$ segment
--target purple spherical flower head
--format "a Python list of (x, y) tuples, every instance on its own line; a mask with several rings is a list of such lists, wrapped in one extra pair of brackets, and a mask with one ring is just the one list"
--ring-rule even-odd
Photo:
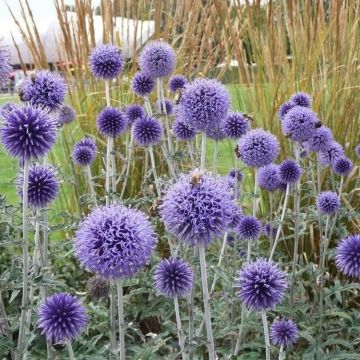
[(229, 94), (224, 86), (216, 80), (208, 79), (197, 79), (193, 82), (186, 85), (178, 107), (179, 112), (181, 115), (195, 130), (204, 131), (215, 126), (220, 124), (221, 120), (225, 118), (229, 107), (230, 101)]
[(358, 158), (360, 158), (360, 144), (356, 146), (355, 151)]
[(226, 137), (225, 133), (224, 133), (220, 124), (217, 124), (212, 127), (205, 130), (206, 136), (211, 139), (217, 141), (219, 141), (225, 139)]
[(311, 96), (308, 94), (304, 92), (299, 92), (292, 95), (292, 96), (290, 100), (293, 103), (297, 106), (305, 107), (310, 108), (311, 106)]
[(193, 174), (187, 175), (181, 175), (178, 181), (168, 189), (161, 206), (161, 216), (167, 230), (179, 239), (187, 242), (191, 245), (200, 244), (208, 244), (213, 238), (222, 236), (229, 227), (233, 221), (233, 213), (235, 204), (232, 199), (232, 192), (224, 179), (215, 178), (210, 175), (201, 173), (197, 170)]
[(339, 271), (343, 273), (348, 276), (360, 278), (360, 234), (351, 234), (341, 241), (336, 250), (336, 265)]
[(0, 44), (0, 86), (4, 85), (9, 81), (10, 73), (12, 69), (12, 68), (9, 63), (10, 57), (10, 55), (8, 49)]
[(285, 160), (279, 165), (278, 170), (278, 176), (281, 183), (284, 183), (291, 184), (295, 183), (300, 179), (302, 172), (301, 166), (294, 160), (290, 159), (286, 159), (288, 160)]
[(160, 142), (162, 138), (163, 133), (163, 129), (161, 123), (154, 117), (150, 117), (146, 116), (138, 119), (134, 123), (132, 129), (134, 139), (135, 143), (143, 147), (146, 147), (154, 145)]
[(278, 176), (278, 170), (279, 166), (274, 164), (269, 164), (258, 169), (257, 176), (257, 180), (260, 187), (268, 191), (272, 191), (277, 190), (280, 186), (280, 182)]
[(25, 106), (17, 107), (13, 110), (7, 113), (5, 117), (5, 121), (1, 129), (1, 140), (5, 148), (11, 156), (17, 157), (21, 160), (28, 159), (36, 159), (43, 156), (51, 149), (55, 142), (57, 133), (57, 129), (55, 121), (50, 117), (47, 111), (29, 105)]
[(159, 263), (156, 267), (154, 275), (154, 281), (156, 290), (167, 297), (173, 298), (178, 297), (183, 297), (187, 295), (191, 292), (193, 286), (194, 274), (192, 269), (190, 265), (185, 261), (181, 259), (177, 258), (168, 258), (170, 259), (165, 259)]
[(242, 136), (249, 131), (250, 128), (248, 119), (240, 113), (234, 113), (230, 112), (226, 117), (222, 125), (222, 129), (225, 135), (230, 138), (234, 139), (238, 139)]
[(22, 101), (28, 102), (32, 105), (46, 108), (51, 111), (59, 109), (62, 105), (64, 101), (66, 92), (66, 85), (64, 79), (57, 73), (46, 70), (36, 72), (31, 78), (25, 79), (21, 85), (20, 96)]
[(79, 166), (87, 166), (89, 165), (95, 160), (96, 156), (96, 152), (97, 148), (94, 140), (90, 138), (85, 138), (81, 140), (76, 144), (75, 144), (72, 155), (72, 157), (75, 163)]
[[(165, 99), (165, 105), (166, 113), (167, 115), (171, 115), (173, 111), (173, 104), (171, 100), (167, 99)], [(156, 108), (159, 113), (165, 113), (164, 110), (162, 101), (160, 101), (158, 100), (156, 104)]]
[(330, 215), (335, 213), (338, 209), (340, 205), (340, 202), (336, 193), (331, 191), (323, 191), (317, 196), (316, 200), (316, 204), (319, 211), (322, 214)]
[(6, 118), (7, 114), (8, 113), (13, 110), (17, 107), (17, 105), (13, 103), (6, 103), (1, 106), (0, 107), (0, 118)]
[(43, 334), (54, 343), (59, 342), (71, 341), (80, 334), (87, 324), (88, 320), (85, 307), (80, 302), (78, 298), (67, 293), (57, 293), (47, 298), (44, 303), (40, 306), (38, 314), (38, 326)]
[(127, 118), (128, 125), (131, 126), (136, 120), (145, 116), (146, 115), (145, 111), (142, 106), (141, 106), (137, 104), (131, 104), (125, 108), (125, 115)]
[(85, 146), (90, 147), (95, 153), (97, 150), (97, 148), (96, 143), (94, 139), (89, 137), (85, 137), (79, 141), (75, 144), (75, 147), (80, 147)]
[(148, 96), (154, 90), (155, 82), (154, 78), (151, 77), (142, 73), (136, 73), (132, 81), (132, 88), (135, 93), (141, 96)]
[(145, 46), (140, 55), (139, 63), (142, 72), (153, 78), (159, 78), (167, 76), (171, 74), (175, 68), (176, 62), (176, 56), (175, 52), (169, 44), (163, 41), (152, 41)]
[(170, 91), (174, 93), (178, 90), (182, 90), (185, 86), (187, 83), (187, 81), (185, 77), (181, 75), (173, 75), (169, 80), (169, 87)]
[(310, 139), (314, 134), (317, 128), (319, 121), (316, 114), (311, 110), (305, 107), (296, 106), (291, 109), (288, 112), (285, 116), (282, 122), (282, 127), (284, 134), (294, 141), (304, 142)]
[(349, 158), (345, 157), (340, 157), (333, 162), (333, 169), (336, 174), (342, 176), (347, 176), (351, 171), (353, 167), (352, 161)]
[[(28, 191), (28, 199), (30, 207), (36, 209), (45, 208), (55, 199), (58, 194), (59, 188), (59, 184), (54, 171), (52, 167), (48, 166), (43, 166), (36, 164), (31, 166), (29, 170)], [(23, 192), (23, 174), (20, 174), (18, 181), (18, 193), (22, 198)]]
[(155, 233), (148, 218), (139, 210), (127, 208), (121, 205), (114, 205), (95, 208), (80, 224), (74, 241), (75, 253), (78, 258), (88, 271), (94, 272), (106, 278), (127, 278), (137, 273), (143, 267), (148, 264), (157, 242)]
[(98, 130), (101, 134), (105, 136), (114, 138), (122, 134), (126, 129), (128, 124), (126, 115), (118, 109), (111, 107), (106, 107), (98, 114), (97, 121), (97, 126)]
[(74, 109), (70, 106), (67, 105), (63, 105), (59, 110), (57, 115), (57, 119), (60, 124), (66, 124), (71, 122), (76, 119), (76, 113)]
[(264, 227), (264, 232), (267, 238), (270, 239), (272, 236), (273, 240), (276, 236), (278, 227), (275, 225), (271, 225), (270, 223), (266, 223)]
[(240, 220), (238, 225), (236, 228), (236, 232), (238, 235), (240, 239), (249, 241), (252, 240), (257, 240), (260, 236), (262, 232), (262, 224), (256, 217), (250, 216), (243, 216)]
[(236, 293), (244, 303), (248, 309), (258, 311), (266, 310), (274, 308), (284, 297), (285, 291), (287, 287), (286, 273), (285, 273), (279, 269), (278, 265), (260, 258), (254, 262), (251, 262), (245, 265), (243, 269), (238, 272), (235, 281), (234, 287), (240, 290)]
[(124, 64), (124, 60), (122, 55), (120, 49), (113, 45), (109, 44), (104, 44), (106, 45), (101, 45), (91, 50), (88, 62), (91, 73), (96, 77), (100, 79), (106, 80), (110, 80), (115, 78), (119, 75), (123, 68)]
[(289, 111), (291, 109), (295, 106), (297, 105), (290, 101), (281, 105), (279, 109), (278, 115), (281, 121), (284, 120), (284, 119), (286, 115)]
[(321, 150), (319, 154), (320, 156), (320, 163), (325, 166), (327, 165), (331, 165), (338, 159), (344, 156), (345, 156), (344, 150), (342, 146), (338, 143), (334, 141), (328, 145), (328, 146), (326, 150), (322, 151)]
[(272, 163), (274, 159), (278, 156), (280, 148), (279, 142), (275, 136), (269, 132), (262, 129), (254, 129), (245, 134), (238, 142), (238, 151), (241, 159), (249, 166), (258, 168)]
[(284, 320), (275, 320), (272, 325), (270, 329), (270, 338), (273, 344), (279, 346), (285, 346), (283, 347), (289, 346), (295, 343), (298, 339), (299, 335), (297, 326), (295, 322), (289, 319), (288, 320), (282, 319)]
[(322, 127), (316, 129), (312, 137), (305, 143), (305, 147), (310, 151), (318, 152), (321, 151), (325, 151), (333, 141), (333, 135), (330, 129), (324, 126), (320, 126)]
[(173, 128), (173, 132), (175, 137), (180, 140), (187, 141), (193, 140), (196, 136), (196, 131), (187, 123), (180, 118), (178, 118), (174, 121)]

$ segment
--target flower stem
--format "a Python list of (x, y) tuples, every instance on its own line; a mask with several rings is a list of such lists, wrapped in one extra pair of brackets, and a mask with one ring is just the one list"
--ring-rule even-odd
[(117, 346), (116, 341), (116, 323), (115, 319), (116, 311), (116, 291), (114, 282), (111, 278), (110, 283), (110, 357), (108, 358), (112, 359), (116, 358), (115, 353), (116, 355), (116, 350)]
[(213, 170), (215, 176), (217, 173), (217, 169), (218, 153), (218, 141), (215, 141), (214, 146), (214, 151), (213, 166)]
[[(196, 275), (196, 271), (194, 271), (194, 275), (192, 291), (191, 292), (190, 299), (188, 307), (189, 325), (189, 360), (193, 360), (193, 348), (194, 328), (194, 308), (196, 284), (195, 279)], [(197, 248), (195, 245), (193, 255), (193, 264), (195, 261), (196, 256), (197, 258)]]
[(86, 165), (87, 174), (89, 183), (90, 193), (95, 205), (96, 206), (97, 206), (97, 202), (96, 193), (94, 189), (94, 184), (92, 176), (91, 169), (90, 165), (88, 165), (87, 167)]
[(270, 249), (272, 249), (273, 245), (273, 193), (271, 190), (269, 194), (270, 210), (270, 219), (269, 217), (270, 223), (269, 221), (270, 231)]
[(23, 197), (22, 221), (23, 231), (23, 240), (22, 244), (23, 260), (23, 265), (22, 269), (23, 277), (22, 282), (23, 282), (22, 286), (23, 290), (22, 294), (21, 313), (19, 333), (18, 343), (17, 350), (17, 359), (19, 360), (22, 358), (22, 354), (26, 351), (25, 339), (26, 317), (28, 309), (28, 274), (29, 270), (28, 253), (29, 246), (28, 241), (28, 188), (29, 172), (30, 160), (26, 158), (24, 159), (23, 178), (23, 187), (22, 191)]
[(118, 302), (118, 313), (119, 329), (120, 351), (120, 360), (125, 360), (125, 324), (124, 320), (123, 289), (123, 284), (121, 278), (116, 281), (117, 288)]
[(131, 166), (131, 162), (133, 146), (133, 133), (134, 132), (130, 131), (130, 139), (128, 147), (127, 157), (126, 164), (126, 173), (122, 188), (120, 198), (122, 199), (124, 195), (127, 183), (130, 173)]
[(202, 132), (201, 153), (201, 159), (200, 166), (200, 170), (204, 170), (206, 165), (206, 133), (204, 132)]
[(69, 359), (71, 360), (75, 360), (75, 356), (73, 351), (72, 346), (70, 341), (68, 341), (67, 340), (66, 345), (69, 355)]
[(159, 99), (160, 105), (161, 103), (160, 109), (162, 108), (163, 111), (165, 115), (165, 126), (167, 138), (168, 148), (170, 155), (173, 154), (173, 149), (171, 137), (171, 133), (169, 123), (167, 111), (166, 107), (164, 91), (163, 80), (160, 78), (157, 79), (158, 83)]
[(180, 350), (181, 348), (181, 355), (183, 360), (187, 359), (186, 358), (185, 350), (184, 349), (185, 341), (182, 327), (180, 314), (179, 307), (178, 299), (176, 296), (174, 299), (174, 304), (176, 319), (178, 335)]
[(106, 164), (105, 192), (106, 193), (105, 198), (106, 196), (106, 204), (107, 206), (110, 205), (110, 182), (111, 162), (111, 156), (113, 139), (110, 137), (108, 137), (107, 145)]
[(201, 274), (201, 278), (203, 297), (204, 309), (205, 319), (205, 323), (207, 331), (207, 343), (209, 355), (209, 360), (215, 360), (216, 356), (214, 342), (212, 327), (211, 316), (208, 287), (207, 276), (206, 262), (205, 255), (205, 245), (200, 243), (199, 248), (200, 266)]
[(279, 360), (285, 360), (285, 356), (286, 356), (284, 351), (284, 347), (282, 344), (280, 347), (279, 356)]
[(265, 310), (264, 309), (261, 313), (263, 325), (264, 334), (265, 342), (266, 356), (266, 360), (271, 360), (270, 347), (269, 331), (268, 326), (267, 318)]
[(158, 196), (160, 196), (161, 195), (159, 183), (158, 176), (157, 176), (155, 160), (153, 152), (153, 148), (152, 146), (148, 146), (150, 147), (148, 148), (151, 162), (152, 172), (154, 177), (156, 190)]

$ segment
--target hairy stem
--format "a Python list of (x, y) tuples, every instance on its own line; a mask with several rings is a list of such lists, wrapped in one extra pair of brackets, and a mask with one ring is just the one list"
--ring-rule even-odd
[(178, 335), (179, 345), (180, 346), (182, 359), (185, 360), (186, 358), (186, 356), (184, 348), (185, 342), (184, 335), (182, 327), (180, 314), (179, 307), (178, 299), (176, 296), (174, 299), (174, 304), (176, 319)]
[(201, 150), (201, 155), (200, 170), (204, 170), (206, 165), (206, 133), (204, 132), (202, 133)]
[(153, 147), (152, 146), (148, 146), (150, 147), (148, 148), (151, 162), (152, 171), (154, 178), (157, 195), (158, 196), (160, 196), (161, 195), (159, 182), (157, 174), (155, 160), (153, 151)]
[(266, 313), (264, 309), (261, 313), (263, 325), (264, 335), (265, 342), (266, 356), (266, 360), (271, 360), (270, 347), (269, 331), (268, 327), (268, 323)]
[(120, 198), (122, 199), (124, 195), (126, 188), (127, 183), (130, 173), (131, 166), (131, 162), (133, 146), (133, 133), (134, 132), (130, 131), (130, 139), (128, 147), (127, 157), (126, 166), (126, 172), (125, 177), (122, 188)]
[(92, 199), (94, 202), (95, 206), (97, 206), (97, 200), (96, 193), (94, 188), (94, 184), (92, 176), (90, 164), (86, 167), (87, 173), (89, 184), (90, 192)]
[(106, 200), (106, 204), (107, 206), (110, 205), (110, 183), (111, 163), (111, 156), (113, 140), (111, 137), (108, 137), (107, 144), (106, 163), (106, 172), (105, 177), (106, 175), (105, 182), (105, 191), (106, 195), (105, 196)]
[(123, 288), (123, 284), (121, 278), (116, 281), (118, 300), (118, 315), (119, 329), (120, 351), (120, 360), (125, 360), (125, 330), (124, 313)]
[(69, 354), (69, 359), (71, 360), (75, 360), (75, 356), (72, 348), (71, 342), (69, 340), (66, 342), (66, 346)]

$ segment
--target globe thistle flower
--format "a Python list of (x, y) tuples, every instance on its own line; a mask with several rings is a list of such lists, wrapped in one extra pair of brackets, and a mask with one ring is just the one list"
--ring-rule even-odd
[(21, 160), (28, 159), (37, 159), (45, 155), (51, 149), (55, 142), (57, 133), (57, 129), (55, 121), (50, 117), (47, 111), (28, 105), (15, 108), (6, 114), (4, 123), (0, 131), (1, 140), (5, 148), (11, 156), (17, 157)]
[(57, 293), (47, 298), (44, 303), (40, 306), (38, 314), (38, 326), (43, 334), (54, 343), (59, 342), (71, 341), (80, 334), (87, 324), (88, 320), (84, 306), (80, 302), (78, 298), (67, 293)]
[(214, 127), (206, 129), (206, 131), (205, 132), (207, 137), (216, 141), (218, 141), (222, 140), (226, 138), (226, 136), (221, 127), (218, 123), (217, 125), (214, 125)]
[(121, 72), (123, 68), (124, 64), (124, 60), (120, 49), (113, 45), (109, 44), (105, 44), (97, 47), (91, 50), (88, 61), (89, 67), (92, 74), (97, 78), (104, 80), (110, 80), (116, 78)]
[(272, 325), (270, 329), (270, 338), (273, 344), (278, 346), (282, 346), (284, 347), (289, 346), (293, 344), (297, 341), (299, 336), (298, 332), (298, 328), (295, 322), (289, 319), (288, 320), (282, 319), (284, 320), (275, 320)]
[(274, 225), (269, 224), (271, 223), (266, 223), (264, 227), (264, 231), (265, 235), (268, 239), (273, 238), (273, 240), (276, 236), (278, 228), (278, 226)]
[(132, 81), (132, 90), (137, 94), (143, 97), (146, 96), (150, 95), (154, 89), (155, 85), (155, 80), (151, 77), (142, 73), (136, 73)]
[(185, 77), (181, 75), (175, 75), (171, 77), (170, 77), (168, 85), (171, 92), (175, 93), (176, 91), (181, 90), (184, 88), (187, 83), (187, 81)]
[(180, 140), (187, 141), (193, 140), (196, 136), (196, 131), (187, 123), (178, 117), (174, 122), (173, 127), (173, 133), (176, 138)]
[(335, 257), (336, 261), (336, 265), (339, 271), (340, 271), (346, 275), (352, 277), (360, 278), (360, 234), (351, 234), (342, 240), (337, 247)]
[[(167, 99), (165, 99), (165, 105), (166, 113), (167, 115), (171, 115), (173, 112), (173, 104), (171, 100)], [(156, 107), (158, 113), (163, 114), (161, 113), (165, 113), (164, 110), (162, 101), (157, 100)]]
[(234, 113), (230, 112), (226, 117), (222, 125), (222, 129), (225, 135), (226, 136), (233, 139), (238, 139), (242, 136), (249, 131), (250, 128), (248, 119), (240, 113)]
[(336, 174), (342, 176), (347, 176), (351, 171), (353, 167), (352, 161), (349, 158), (345, 157), (340, 157), (333, 162), (333, 169)]
[(273, 309), (284, 297), (287, 286), (286, 273), (280, 270), (278, 266), (272, 262), (269, 262), (263, 259), (259, 259), (254, 262), (247, 263), (237, 274), (234, 287), (238, 289), (237, 295), (245, 304), (248, 309), (258, 311)]
[(285, 116), (282, 122), (282, 127), (284, 134), (294, 141), (304, 142), (310, 139), (314, 134), (317, 128), (319, 121), (316, 114), (311, 110), (305, 107), (297, 106), (291, 108)]
[(127, 126), (127, 118), (123, 112), (118, 109), (111, 107), (106, 107), (98, 114), (97, 121), (97, 126), (99, 133), (105, 136), (115, 138), (120, 135), (126, 130)]
[(311, 96), (308, 94), (304, 92), (298, 92), (291, 96), (290, 102), (294, 103), (297, 106), (309, 108), (311, 107)]
[(245, 134), (238, 142), (238, 152), (240, 157), (244, 163), (249, 166), (258, 168), (263, 166), (268, 165), (273, 162), (279, 153), (280, 147), (279, 143), (277, 139), (274, 135), (269, 132), (262, 129), (254, 129)]
[(75, 253), (80, 262), (89, 271), (94, 272), (106, 278), (128, 278), (137, 273), (142, 268), (149, 263), (149, 261), (157, 242), (155, 233), (148, 218), (141, 211), (134, 209), (129, 209), (120, 205), (113, 205), (95, 208), (82, 222), (76, 233), (76, 237), (74, 241)]
[(133, 134), (136, 145), (137, 144), (140, 146), (146, 147), (154, 145), (160, 142), (162, 138), (163, 134), (163, 129), (161, 123), (154, 117), (150, 117), (146, 116), (138, 119), (134, 123), (132, 129)]
[(210, 79), (196, 79), (195, 81), (185, 86), (178, 108), (179, 112), (186, 121), (196, 130), (201, 131), (205, 131), (208, 129), (220, 124), (220, 121), (226, 117), (230, 102), (229, 94), (223, 85), (217, 81)]
[(340, 202), (336, 193), (331, 191), (323, 191), (317, 196), (316, 200), (316, 204), (319, 211), (322, 214), (330, 215), (335, 213), (338, 209), (340, 205)]
[(281, 121), (283, 121), (286, 115), (289, 111), (291, 109), (295, 106), (296, 106), (296, 104), (290, 101), (281, 105), (279, 109), (278, 116), (279, 117)]
[(80, 147), (85, 146), (89, 147), (95, 152), (97, 151), (97, 147), (94, 139), (89, 137), (85, 137), (79, 141), (75, 144), (75, 147)]
[(213, 238), (222, 236), (229, 227), (233, 220), (234, 203), (232, 199), (232, 191), (223, 179), (215, 178), (208, 174), (202, 173), (198, 170), (190, 175), (181, 175), (178, 181), (168, 189), (160, 209), (160, 214), (163, 221), (168, 232), (174, 235), (180, 240), (187, 241), (190, 245), (201, 244), (207, 245)]
[(338, 159), (345, 156), (344, 150), (342, 146), (338, 143), (334, 141), (327, 147), (327, 149), (323, 151), (320, 151), (319, 155), (320, 159), (320, 163), (325, 166), (330, 165), (331, 165)]
[(234, 202), (232, 205), (231, 214), (232, 214), (231, 217), (230, 221), (228, 225), (228, 231), (236, 231), (236, 230), (244, 216), (243, 214), (242, 207)]
[(109, 293), (109, 283), (108, 281), (97, 276), (94, 276), (87, 281), (86, 288), (87, 295), (88, 295), (90, 299), (98, 300), (102, 298), (106, 299), (108, 297)]
[(294, 160), (290, 159), (286, 159), (288, 160), (285, 160), (279, 165), (278, 170), (278, 174), (280, 182), (284, 183), (291, 184), (295, 183), (300, 179), (302, 172), (301, 166)]
[(78, 166), (82, 166), (83, 167), (91, 165), (91, 163), (95, 160), (96, 156), (96, 150), (97, 150), (95, 142), (90, 138), (84, 138), (76, 144), (75, 145), (73, 149), (72, 157), (74, 161)]
[(325, 151), (333, 141), (333, 135), (330, 129), (324, 126), (321, 127), (316, 129), (313, 135), (308, 141), (304, 143), (305, 147), (310, 151), (318, 152), (321, 151)]
[(136, 120), (145, 116), (146, 116), (145, 109), (144, 111), (143, 107), (137, 104), (131, 104), (125, 108), (125, 117), (126, 115), (128, 125), (131, 126)]
[(13, 110), (18, 106), (12, 103), (6, 103), (1, 106), (0, 107), (0, 118), (5, 118), (8, 112), (12, 111)]
[(193, 285), (194, 278), (194, 274), (192, 269), (190, 265), (185, 261), (181, 259), (177, 258), (168, 258), (170, 259), (165, 259), (159, 263), (156, 267), (154, 275), (154, 281), (155, 289), (160, 293), (168, 297), (172, 298), (179, 297), (183, 297), (187, 295), (191, 292)]
[[(59, 189), (59, 183), (57, 179), (54, 171), (52, 167), (48, 166), (43, 166), (36, 164), (31, 166), (29, 170), (28, 191), (28, 198), (29, 204), (32, 208), (36, 209), (45, 208), (57, 197)], [(21, 198), (23, 195), (23, 174), (20, 174), (17, 181), (18, 185), (18, 192)]]
[(159, 78), (167, 76), (171, 74), (175, 68), (176, 62), (176, 56), (175, 52), (169, 44), (163, 41), (152, 41), (147, 44), (143, 49), (140, 55), (139, 62), (141, 70), (143, 73), (153, 78)]
[(60, 124), (66, 124), (71, 122), (76, 119), (76, 113), (74, 109), (70, 106), (64, 105), (59, 109), (57, 116), (57, 119)]
[(360, 158), (360, 144), (356, 146), (355, 151), (358, 158)]
[(64, 102), (66, 91), (66, 85), (64, 79), (57, 73), (47, 70), (43, 70), (37, 72), (31, 77), (24, 80), (21, 86), (20, 95), (21, 100), (29, 103), (34, 106), (44, 107), (50, 111), (58, 110)]
[(12, 68), (9, 63), (10, 57), (9, 51), (8, 51), (7, 47), (1, 46), (0, 44), (0, 86), (4, 85), (8, 82)]
[(278, 172), (279, 166), (274, 164), (269, 164), (258, 169), (257, 176), (257, 180), (260, 187), (268, 191), (273, 191), (278, 189), (280, 185), (280, 182), (278, 176)]
[(249, 241), (252, 240), (257, 240), (260, 236), (262, 232), (262, 225), (260, 221), (255, 217), (251, 216), (243, 216), (240, 220), (238, 225), (236, 229), (237, 234), (238, 234), (240, 239)]

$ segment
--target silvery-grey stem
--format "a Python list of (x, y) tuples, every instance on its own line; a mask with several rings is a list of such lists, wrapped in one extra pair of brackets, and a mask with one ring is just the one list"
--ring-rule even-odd
[(162, 151), (168, 167), (170, 174), (171, 177), (175, 178), (176, 176), (176, 174), (169, 154), (165, 143), (162, 143), (161, 146)]
[(160, 101), (162, 109), (165, 115), (165, 126), (167, 138), (168, 149), (171, 155), (172, 153), (173, 155), (173, 148), (172, 144), (171, 133), (170, 129), (168, 116), (166, 107), (164, 91), (163, 80), (160, 78), (156, 79), (158, 80), (160, 95)]
[(214, 146), (214, 153), (213, 166), (213, 170), (215, 176), (217, 173), (217, 169), (218, 153), (218, 141), (215, 141)]
[[(254, 198), (253, 201), (252, 216), (256, 217), (258, 205), (258, 198), (257, 194), (258, 190), (257, 171), (255, 168), (254, 173), (254, 189), (253, 194)], [(250, 261), (251, 257), (252, 242), (250, 241), (248, 241), (247, 246), (247, 263)]]
[(341, 199), (341, 195), (344, 181), (344, 176), (341, 176), (339, 188), (338, 194), (338, 198), (339, 200)]
[(270, 230), (270, 249), (272, 249), (273, 245), (273, 193), (271, 190), (269, 194), (270, 210), (270, 220), (269, 224)]
[(133, 133), (134, 132), (130, 131), (130, 139), (128, 149), (128, 154), (126, 164), (126, 173), (120, 197), (122, 199), (124, 195), (126, 188), (127, 183), (130, 173), (131, 165), (131, 161), (133, 146)]
[[(196, 271), (194, 271), (194, 275), (192, 291), (191, 292), (190, 299), (188, 307), (189, 325), (189, 360), (193, 360), (193, 348), (194, 328), (194, 308), (196, 284)], [(198, 247), (194, 246), (193, 255), (193, 262), (194, 264), (196, 257), (197, 259), (197, 248)]]
[(75, 360), (75, 358), (71, 343), (72, 342), (68, 341), (67, 340), (66, 345), (69, 355), (69, 359), (71, 360)]
[(112, 138), (110, 137), (108, 137), (107, 145), (106, 162), (106, 172), (105, 176), (106, 176), (105, 180), (106, 206), (110, 205), (110, 181), (111, 165), (111, 161), (112, 143)]
[(279, 355), (279, 360), (285, 360), (286, 356), (284, 350), (284, 346), (282, 345), (280, 346)]
[(185, 342), (184, 335), (182, 327), (180, 314), (179, 307), (178, 299), (176, 296), (174, 299), (174, 304), (176, 319), (178, 335), (179, 345), (180, 346), (182, 359), (185, 360), (186, 358), (186, 354), (184, 348)]
[[(114, 147), (114, 138), (112, 138), (112, 142), (111, 161), (111, 175), (112, 181), (111, 179), (112, 189), (112, 195), (114, 198), (114, 196), (116, 192), (116, 163)], [(114, 202), (114, 199), (113, 200)]]
[(118, 279), (116, 282), (118, 298), (118, 314), (119, 328), (120, 356), (120, 360), (125, 360), (125, 329), (124, 314), (124, 310), (123, 289), (123, 284), (121, 279)]
[(106, 102), (106, 106), (109, 107), (110, 107), (111, 104), (110, 99), (110, 82), (109, 80), (105, 80), (105, 90)]
[(150, 157), (152, 170), (155, 182), (156, 192), (157, 190), (157, 195), (160, 196), (161, 194), (160, 190), (159, 181), (157, 176), (155, 160), (153, 152), (153, 150), (152, 146), (148, 146), (150, 147), (148, 148)]
[(116, 322), (115, 318), (116, 314), (116, 287), (114, 281), (115, 280), (110, 279), (110, 355), (109, 359), (115, 359), (116, 357), (117, 348), (116, 333)]
[(94, 188), (94, 184), (92, 176), (90, 164), (86, 166), (87, 173), (89, 184), (90, 192), (92, 199), (94, 202), (95, 206), (97, 206), (97, 200), (96, 193)]
[(201, 150), (201, 157), (200, 170), (204, 170), (206, 165), (206, 133), (204, 132), (202, 132)]
[(152, 110), (150, 102), (148, 96), (144, 96), (144, 101), (145, 109), (148, 115), (148, 116), (152, 116)]
[(242, 303), (241, 313), (241, 317), (239, 331), (238, 336), (235, 347), (234, 354), (236, 357), (238, 354), (240, 349), (240, 345), (241, 343), (243, 330), (246, 318), (247, 312), (247, 311), (246, 307), (244, 303)]
[(264, 334), (266, 353), (266, 360), (271, 360), (270, 347), (270, 343), (268, 325), (267, 318), (265, 310), (264, 309), (261, 313), (263, 325)]

